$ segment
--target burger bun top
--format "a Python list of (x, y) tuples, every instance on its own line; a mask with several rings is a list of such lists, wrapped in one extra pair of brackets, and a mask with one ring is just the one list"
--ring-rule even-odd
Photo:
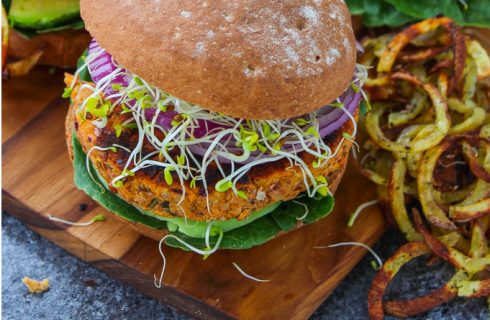
[(352, 80), (355, 65), (356, 53), (355, 39), (348, 9), (343, 0), (162, 0), (81, 0), (81, 13), (87, 29), (100, 45), (112, 55), (116, 61), (138, 76), (166, 92), (186, 101), (199, 105), (206, 109), (244, 119), (285, 119), (311, 112), (331, 102), (342, 94)]

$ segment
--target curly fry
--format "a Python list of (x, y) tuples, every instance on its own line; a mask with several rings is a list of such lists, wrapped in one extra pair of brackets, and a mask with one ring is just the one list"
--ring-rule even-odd
[(458, 289), (458, 296), (463, 297), (475, 298), (480, 297), (486, 297), (490, 296), (490, 279), (484, 279), (486, 280), (466, 281), (462, 281), (458, 283), (459, 288)]
[(464, 222), (474, 220), (487, 215), (490, 215), (490, 198), (487, 198), (472, 204), (466, 205), (457, 205), (449, 207), (449, 216), (455, 221), (460, 222)]
[(413, 215), (416, 227), (422, 236), (423, 236), (426, 243), (435, 254), (444, 260), (450, 263), (458, 269), (463, 269), (472, 274), (482, 271), (490, 262), (490, 257), (478, 258), (471, 258), (457, 250), (448, 246), (434, 236), (425, 226), (422, 221), (420, 214), (417, 209), (413, 209)]
[[(485, 167), (481, 165), (478, 161), (478, 155), (467, 141), (462, 141), (462, 147), (463, 153), (469, 165), (472, 172), (476, 177), (490, 183), (490, 172), (487, 171)], [(488, 153), (490, 150), (490, 146), (486, 148)]]
[(416, 152), (428, 149), (428, 145), (433, 146), (440, 142), (450, 129), (451, 121), (448, 111), (447, 103), (438, 90), (432, 84), (424, 83), (418, 78), (411, 74), (404, 72), (397, 72), (391, 75), (391, 79), (398, 80), (404, 80), (413, 83), (413, 84), (422, 88), (427, 92), (434, 106), (436, 117), (434, 124), (434, 128), (436, 128), (438, 132), (433, 131), (426, 137), (417, 141), (417, 137), (422, 133), (419, 132), (415, 138), (413, 149)]
[(384, 302), (383, 305), (385, 312), (389, 315), (399, 317), (407, 317), (416, 315), (420, 313), (425, 312), (443, 304), (451, 300), (457, 296), (458, 292), (456, 284), (463, 280), (469, 279), (469, 274), (460, 270), (442, 287), (434, 291), (427, 295), (407, 300), (392, 300)]
[[(382, 42), (379, 38), (369, 40), (366, 52), (370, 66), (377, 69), (370, 73), (366, 91), (370, 97), (373, 108), (366, 117), (365, 126), (370, 138), (369, 143), (374, 143), (385, 153), (389, 152), (394, 161), (389, 172), (373, 166), (375, 172), (362, 172), (371, 179), (384, 183), (377, 185), (379, 202), (390, 210), (385, 210), (389, 217), (397, 222), (398, 227), (410, 242), (389, 259), (375, 277), (369, 292), (369, 314), (372, 319), (383, 319), (384, 313), (404, 318), (424, 312), (456, 297), (475, 297), (490, 296), (490, 279), (486, 278), (490, 271), (490, 250), (488, 242), (490, 233), (490, 114), (487, 109), (490, 102), (490, 56), (478, 41), (473, 40), (448, 18), (434, 18), (417, 23), (394, 35), (385, 35)], [(412, 299), (381, 302), (387, 285), (404, 264), (421, 254), (431, 254), (433, 259), (445, 260), (458, 270), (453, 277), (442, 287), (424, 296)], [(412, 213), (413, 223), (407, 210), (407, 198), (416, 208), (420, 204), (427, 222), (415, 208)], [(383, 173), (378, 180), (372, 176), (379, 172)]]
[(437, 29), (442, 26), (448, 28), (453, 24), (452, 20), (443, 16), (442, 18), (438, 18), (428, 19), (413, 25), (404, 30), (393, 38), (383, 53), (379, 61), (377, 68), (377, 72), (388, 72), (391, 70), (394, 63), (401, 50), (413, 39), (420, 35)]
[(418, 152), (426, 150), (436, 145), (442, 140), (449, 130), (450, 126), (450, 118), (448, 112), (447, 104), (437, 89), (432, 84), (424, 83), (419, 79), (413, 75), (403, 72), (397, 72), (390, 77), (394, 80), (405, 80), (423, 88), (429, 95), (436, 111), (436, 118), (434, 124), (423, 125), (419, 125), (422, 129), (411, 142), (400, 143), (389, 140), (384, 134), (380, 127), (380, 118), (384, 111), (382, 108), (373, 106), (373, 110), (366, 116), (366, 130), (372, 139), (383, 148), (391, 151), (404, 153), (409, 152)]
[(356, 155), (355, 154), (349, 159), (352, 159), (352, 164), (358, 169), (361, 174), (372, 182), (376, 184), (383, 185), (387, 185), (387, 178), (382, 176), (380, 173), (376, 172), (375, 171), (364, 167), (360, 164)]
[(482, 80), (486, 78), (490, 77), (490, 58), (488, 54), (485, 49), (481, 46), (479, 42), (475, 40), (471, 40), (468, 45), (468, 53), (473, 59), (477, 65), (478, 75), (478, 80)]
[(472, 231), (471, 244), (469, 255), (474, 258), (480, 258), (485, 255), (488, 251), (488, 245), (487, 240), (485, 234), (485, 227), (481, 219), (479, 219), (473, 223)]
[(449, 27), (453, 44), (454, 60), (454, 70), (448, 91), (448, 96), (457, 87), (462, 80), (466, 57), (466, 46), (465, 39), (460, 27), (451, 24)]
[(453, 222), (449, 219), (444, 211), (439, 207), (435, 201), (433, 193), (432, 182), (433, 173), (440, 156), (457, 141), (458, 137), (451, 137), (446, 139), (439, 145), (427, 151), (420, 165), (419, 172), (417, 179), (418, 188), (420, 196), (420, 201), (425, 215), (431, 224), (449, 230), (455, 230), (457, 229)]
[(452, 68), (453, 64), (453, 61), (448, 58), (443, 58), (445, 59), (442, 59), (437, 63), (430, 69), (429, 68), (429, 73), (434, 73), (439, 71), (443, 69), (448, 69)]
[(438, 80), (438, 88), (441, 93), (442, 96), (446, 98), (447, 98), (448, 91), (449, 85), (449, 80), (448, 75), (446, 72), (442, 71), (439, 73)]
[(447, 46), (442, 46), (440, 47), (433, 47), (412, 53), (400, 53), (399, 57), (400, 61), (405, 62), (417, 62), (427, 60), (432, 58), (449, 49), (449, 47)]
[(420, 241), (424, 239), (415, 229), (412, 224), (409, 217), (405, 206), (404, 187), (403, 188), (406, 171), (406, 166), (403, 160), (398, 157), (392, 167), (388, 183), (388, 194), (392, 213), (400, 230), (404, 235), (408, 241)]
[(399, 248), (396, 253), (385, 262), (383, 266), (376, 275), (372, 283), (368, 296), (368, 311), (371, 320), (383, 320), (384, 314), (382, 298), (389, 283), (399, 271), (403, 265), (420, 256), (428, 254), (431, 252), (428, 246), (422, 242), (409, 242)]
[(449, 131), (448, 134), (461, 134), (465, 132), (479, 128), (484, 122), (486, 118), (486, 113), (484, 109), (480, 107), (474, 107), (468, 115), (463, 122), (453, 126)]

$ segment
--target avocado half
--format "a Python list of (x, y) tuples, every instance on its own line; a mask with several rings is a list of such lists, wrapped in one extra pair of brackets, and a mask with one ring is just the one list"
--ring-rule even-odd
[(80, 16), (79, 0), (12, 0), (10, 1), (4, 1), (4, 6), (7, 7), (9, 20), (12, 26), (17, 29), (25, 29), (39, 31), (44, 31), (68, 27), (72, 27), (80, 25), (84, 26)]

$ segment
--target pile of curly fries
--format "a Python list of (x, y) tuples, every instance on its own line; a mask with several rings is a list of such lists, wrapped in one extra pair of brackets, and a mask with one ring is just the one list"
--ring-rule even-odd
[[(369, 294), (369, 314), (372, 319), (382, 319), (385, 314), (401, 317), (411, 316), (431, 309), (456, 297), (486, 297), (490, 295), (490, 257), (488, 245), (490, 224), (490, 58), (479, 42), (471, 38), (451, 20), (443, 17), (426, 20), (411, 26), (399, 33), (364, 40), (365, 53), (360, 62), (371, 67), (369, 78), (364, 87), (370, 98), (372, 109), (366, 116), (364, 123), (369, 138), (363, 145), (363, 154), (356, 157), (356, 163), (363, 174), (377, 185), (379, 198), (390, 219), (395, 222), (408, 241), (386, 262), (373, 281)], [(382, 301), (386, 287), (404, 264), (422, 255), (431, 255), (431, 261), (442, 259), (455, 267), (455, 274), (444, 286), (427, 295), (408, 300)]]

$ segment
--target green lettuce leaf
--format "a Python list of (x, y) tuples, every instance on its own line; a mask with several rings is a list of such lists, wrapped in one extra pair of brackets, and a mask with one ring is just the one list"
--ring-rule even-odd
[(410, 22), (434, 17), (441, 14), (451, 18), (456, 21), (459, 25), (466, 26), (490, 27), (490, 6), (487, 0), (426, 0), (422, 1), (406, 0), (346, 0), (352, 15), (362, 15), (364, 24), (369, 27), (376, 27), (383, 26), (398, 27)]
[[(313, 223), (326, 216), (333, 210), (334, 202), (334, 197), (328, 196), (321, 199), (316, 199), (304, 197), (298, 200), (306, 204), (310, 213), (303, 221), (297, 220), (305, 214), (305, 207), (293, 201), (282, 202), (274, 211), (263, 217), (245, 226), (230, 231), (225, 233), (220, 244), (220, 249), (248, 249), (262, 244), (272, 239), (282, 232), (287, 232), (302, 224), (308, 224)], [(192, 238), (178, 232), (174, 234), (186, 242), (200, 249), (206, 249), (204, 239)], [(187, 248), (174, 239), (170, 238), (165, 241), (167, 245), (187, 250)], [(218, 235), (210, 238), (210, 245), (213, 246), (218, 239)]]
[[(271, 212), (246, 225), (237, 228), (224, 233), (219, 249), (247, 249), (267, 242), (282, 232), (289, 231), (299, 224), (306, 223), (313, 223), (326, 216), (332, 211), (334, 203), (333, 197), (329, 196), (319, 199), (303, 197), (295, 201), (283, 202)], [(86, 165), (86, 156), (78, 139), (73, 135), (72, 140), (74, 157), (75, 185), (108, 210), (130, 221), (140, 223), (149, 227), (161, 229), (167, 227), (167, 222), (146, 215), (108, 190), (102, 192), (97, 184), (88, 173)], [(204, 239), (192, 237), (176, 231), (171, 233), (188, 243), (201, 249), (207, 248)], [(168, 238), (165, 243), (170, 246), (187, 250), (187, 248), (174, 239)], [(98, 177), (90, 163), (90, 170), (101, 185), (105, 184)], [(302, 221), (297, 220), (305, 214), (305, 204), (308, 209), (308, 216)], [(214, 245), (219, 238), (215, 236), (210, 238), (210, 244)], [(299, 202), (304, 203), (302, 206)]]
[(391, 4), (383, 0), (346, 0), (350, 10), (353, 15), (361, 15), (363, 18), (363, 22), (366, 26), (371, 27), (384, 26), (384, 25), (393, 27), (403, 25), (416, 19), (399, 11)]

